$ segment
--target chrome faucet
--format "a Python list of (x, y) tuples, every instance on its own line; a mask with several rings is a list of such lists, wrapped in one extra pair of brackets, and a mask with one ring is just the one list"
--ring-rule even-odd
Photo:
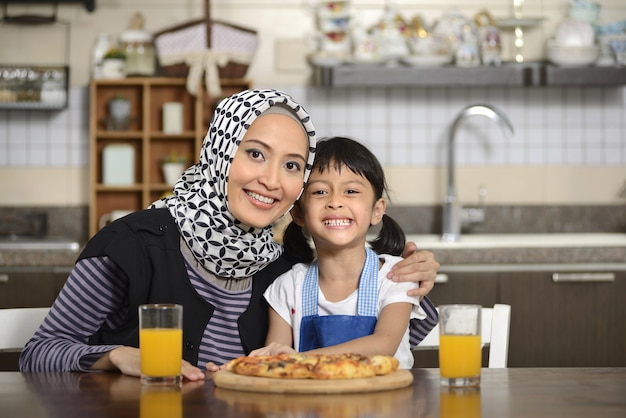
[[(463, 209), (458, 202), (457, 197), (455, 183), (455, 139), (457, 131), (462, 122), (466, 119), (473, 116), (484, 116), (498, 122), (507, 136), (513, 136), (513, 127), (511, 123), (504, 113), (494, 107), (484, 104), (474, 104), (466, 107), (457, 115), (449, 131), (447, 161), (447, 190), (444, 201), (442, 237), (441, 241), (455, 242), (460, 238), (461, 230), (463, 224), (462, 213)], [(484, 190), (481, 190), (481, 194), (484, 194)]]

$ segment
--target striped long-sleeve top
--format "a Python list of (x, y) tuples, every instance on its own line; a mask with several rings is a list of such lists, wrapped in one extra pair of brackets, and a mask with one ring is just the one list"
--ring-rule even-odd
[[(89, 345), (88, 340), (103, 324), (114, 329), (121, 325), (126, 314), (125, 299), (129, 284), (127, 276), (108, 257), (94, 257), (78, 260), (66, 283), (45, 320), (23, 351), (20, 358), (20, 369), (25, 372), (58, 371), (88, 371), (97, 359), (118, 345)], [(231, 359), (245, 354), (241, 342), (237, 325), (238, 318), (246, 309), (250, 300), (252, 288), (248, 286), (239, 290), (226, 290), (203, 279), (191, 265), (186, 263), (187, 273), (196, 292), (216, 309), (207, 325), (199, 348), (198, 367), (204, 368), (207, 362), (222, 364)], [(412, 347), (421, 341), (437, 323), (437, 310), (427, 298), (423, 298), (420, 305), (428, 313), (425, 320), (412, 320), (410, 334)]]

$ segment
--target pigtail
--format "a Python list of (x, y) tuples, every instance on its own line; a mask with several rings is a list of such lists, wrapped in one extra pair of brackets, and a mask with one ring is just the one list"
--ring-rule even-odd
[(371, 248), (378, 254), (389, 254), (399, 256), (401, 255), (404, 249), (406, 238), (402, 229), (396, 221), (385, 213), (382, 218), (382, 226), (376, 239), (369, 241)]
[(283, 245), (285, 249), (285, 253), (296, 262), (306, 263), (310, 263), (314, 260), (315, 254), (313, 249), (304, 233), (303, 228), (293, 221), (291, 221), (287, 226), (283, 234)]

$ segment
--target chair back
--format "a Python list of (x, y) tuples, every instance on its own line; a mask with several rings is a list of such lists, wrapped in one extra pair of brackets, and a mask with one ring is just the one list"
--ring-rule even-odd
[[(481, 317), (482, 321), (481, 334), (481, 339), (483, 347), (489, 347), (488, 368), (507, 368), (510, 325), (511, 306), (504, 304), (496, 304), (491, 308), (482, 307)], [(431, 331), (414, 350), (435, 350), (439, 348), (439, 325), (436, 325)]]
[(0, 309), (0, 351), (21, 350), (36, 331), (50, 310), (49, 306), (43, 308), (16, 308)]

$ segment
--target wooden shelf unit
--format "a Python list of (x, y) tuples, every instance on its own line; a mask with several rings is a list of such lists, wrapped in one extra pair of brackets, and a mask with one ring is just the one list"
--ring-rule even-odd
[[(196, 97), (186, 91), (186, 78), (154, 77), (141, 77), (110, 80), (93, 80), (90, 85), (90, 123), (89, 236), (93, 236), (99, 229), (99, 219), (114, 210), (126, 210), (131, 211), (143, 209), (172, 190), (172, 186), (165, 183), (161, 170), (160, 160), (166, 155), (172, 152), (182, 153), (190, 156), (190, 165), (196, 162), (216, 104), (221, 98), (249, 88), (252, 84), (246, 79), (222, 79), (222, 97), (211, 97), (202, 88)], [(110, 144), (130, 144), (134, 151), (134, 183), (130, 185), (111, 185), (103, 184), (103, 149)], [(131, 102), (129, 129), (122, 131), (107, 130), (108, 102), (116, 95), (126, 96)], [(183, 109), (182, 132), (174, 134), (167, 134), (162, 131), (162, 109), (165, 102), (182, 102)]]

